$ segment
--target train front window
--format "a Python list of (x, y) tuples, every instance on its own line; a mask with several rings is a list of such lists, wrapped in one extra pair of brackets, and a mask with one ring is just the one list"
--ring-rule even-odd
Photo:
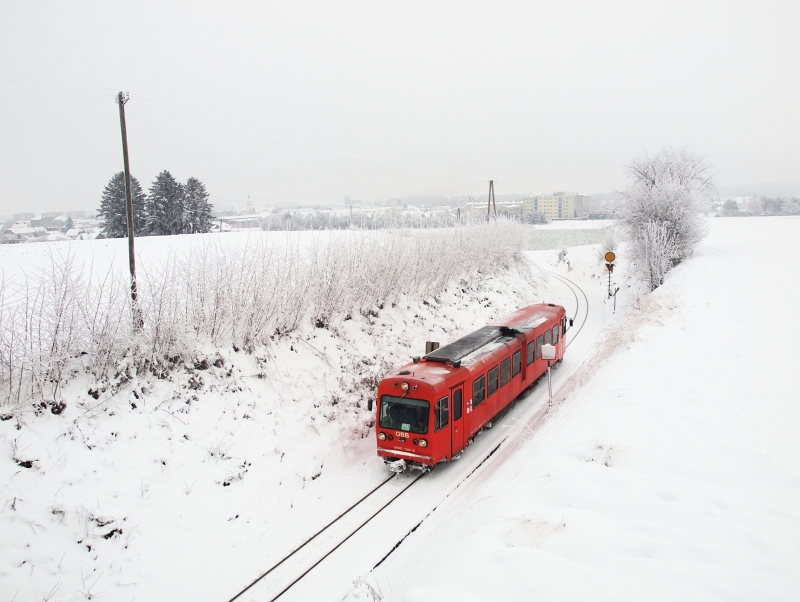
[(430, 405), (428, 401), (387, 395), (382, 395), (381, 400), (381, 408), (379, 424), (381, 428), (421, 434), (427, 434), (429, 421)]

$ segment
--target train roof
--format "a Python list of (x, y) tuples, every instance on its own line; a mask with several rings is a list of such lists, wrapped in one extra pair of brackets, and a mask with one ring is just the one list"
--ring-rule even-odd
[(502, 330), (500, 326), (487, 325), (459, 339), (424, 356), (427, 361), (438, 362), (451, 362), (459, 360), (502, 336), (503, 336)]
[(494, 323), (483, 327), (459, 339), (424, 356), (425, 360), (429, 362), (457, 362), (486, 346), (501, 339), (512, 339), (519, 334), (528, 332), (548, 321), (555, 318), (563, 311), (562, 307), (551, 304), (538, 304), (522, 308), (500, 319)]

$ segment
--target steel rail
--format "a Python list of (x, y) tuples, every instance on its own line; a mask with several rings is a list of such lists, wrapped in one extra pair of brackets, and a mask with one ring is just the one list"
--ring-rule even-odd
[(394, 478), (395, 475), (391, 475), (386, 479), (367, 493), (352, 505), (348, 507), (339, 515), (307, 539), (300, 545), (287, 555), (254, 580), (246, 587), (228, 601), (233, 602), (297, 553), (346, 515)]
[(580, 309), (580, 301), (576, 292), (576, 289), (580, 292), (584, 299), (585, 305), (585, 311), (583, 319), (577, 330), (570, 338), (566, 345), (567, 348), (580, 332), (588, 320), (588, 314), (589, 306), (588, 297), (581, 287), (571, 280), (558, 273), (548, 270), (541, 269), (543, 271), (554, 276), (565, 284), (575, 298), (576, 302), (576, 308), (573, 320), (577, 319)]
[(279, 598), (301, 580), (309, 573), (364, 527), (373, 519), (404, 493), (413, 485), (421, 479), (424, 473), (420, 473), (416, 478), (384, 504), (356, 528), (353, 530), (334, 547), (320, 558), (276, 595), (275, 597), (271, 598), (269, 602), (273, 602)]

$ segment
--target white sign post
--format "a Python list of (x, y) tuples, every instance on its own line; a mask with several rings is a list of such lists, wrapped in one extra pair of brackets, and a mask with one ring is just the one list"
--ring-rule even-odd
[(552, 395), (551, 376), (550, 371), (551, 365), (551, 361), (556, 359), (556, 346), (549, 344), (543, 344), (541, 348), (541, 353), (543, 359), (547, 360), (548, 364), (548, 372), (547, 370), (548, 379), (549, 405), (552, 405)]

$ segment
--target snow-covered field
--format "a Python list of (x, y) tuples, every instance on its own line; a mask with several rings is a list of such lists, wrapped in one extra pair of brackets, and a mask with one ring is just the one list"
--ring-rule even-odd
[[(527, 253), (530, 263), (568, 275), (590, 294), (590, 316), (613, 325), (594, 354), (590, 350), (595, 334), (585, 331), (560, 370), (557, 410), (517, 453), (483, 465), (374, 571), (354, 570), (345, 582), (362, 579), (348, 598), (397, 600), (658, 599), (790, 600), (800, 597), (800, 487), (797, 386), (793, 344), (800, 330), (794, 299), (800, 288), (800, 220), (791, 218), (709, 219), (710, 233), (693, 259), (678, 267), (650, 299), (638, 300), (626, 276), (623, 246), (615, 279), (622, 288), (616, 315), (603, 300), (606, 282), (597, 246), (563, 249), (563, 235), (550, 250)], [(519, 266), (507, 272), (476, 277), (431, 299), (403, 299), (319, 329), (308, 323), (253, 354), (221, 347), (218, 364), (186, 365), (168, 378), (142, 377), (95, 397), (85, 376), (70, 381), (65, 414), (0, 421), (0, 481), (5, 495), (0, 513), (0, 598), (22, 600), (226, 600), (386, 476), (375, 453), (369, 414), (361, 407), (375, 377), (423, 349), (425, 340), (447, 341), (521, 305), (542, 300), (568, 303), (566, 287), (545, 274)], [(6, 278), (47, 258), (16, 257), (0, 248)], [(144, 260), (163, 258), (166, 239), (153, 240)], [(443, 471), (420, 491), (430, 491), (454, 472)], [(330, 588), (330, 599), (341, 599), (347, 589)]]
[[(364, 408), (381, 374), (424, 350), (425, 340), (447, 341), (521, 305), (540, 300), (541, 277), (519, 262), (512, 270), (478, 273), (471, 269), (436, 295), (399, 294), (391, 305), (370, 307), (318, 327), (307, 318), (294, 330), (249, 353), (231, 346), (215, 347), (207, 341), (201, 348), (207, 361), (187, 362), (160, 378), (148, 372), (106, 388), (79, 371), (68, 380), (62, 394), (68, 405), (62, 414), (2, 411), (0, 473), (5, 495), (0, 514), (0, 593), (19, 600), (96, 598), (132, 600), (183, 599), (226, 600), (270, 564), (386, 475), (369, 436), (373, 416)], [(95, 273), (126, 269), (124, 240), (2, 247), (5, 282), (19, 283), (23, 273), (58, 264), (58, 257), (71, 256), (75, 267), (90, 264)], [(139, 267), (162, 264), (198, 238), (166, 237), (139, 240)], [(223, 239), (230, 249), (253, 249), (251, 240), (233, 235)], [(307, 247), (322, 235), (298, 232), (300, 246)], [(360, 233), (334, 233), (338, 242), (352, 242)], [(271, 237), (287, 242), (287, 233), (269, 233)], [(401, 236), (431, 235), (411, 232)]]
[(584, 369), (595, 374), (569, 393), (543, 427), (512, 457), (477, 473), (442, 505), (377, 568), (352, 593), (349, 599), (398, 601), (495, 600), (800, 600), (800, 437), (796, 436), (800, 418), (798, 355), (800, 275), (800, 218), (709, 219), (710, 233), (693, 258), (678, 267), (650, 298), (639, 302), (610, 326), (605, 341)]
[(553, 221), (548, 224), (534, 226), (528, 240), (528, 249), (536, 250), (560, 249), (588, 245), (601, 244), (609, 235), (608, 231), (613, 228), (613, 222), (608, 220), (561, 220)]

